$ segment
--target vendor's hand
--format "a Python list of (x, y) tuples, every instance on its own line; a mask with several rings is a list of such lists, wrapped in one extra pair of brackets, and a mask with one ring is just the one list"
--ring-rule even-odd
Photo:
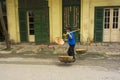
[(71, 33), (67, 32), (66, 35), (64, 32), (63, 36), (65, 37)]
[(63, 36), (66, 37), (66, 34), (64, 32)]
[(65, 33), (68, 35), (69, 35), (70, 39), (72, 39), (72, 37), (70, 33), (70, 32)]
[(67, 33), (67, 35), (71, 33), (67, 32), (66, 35)]

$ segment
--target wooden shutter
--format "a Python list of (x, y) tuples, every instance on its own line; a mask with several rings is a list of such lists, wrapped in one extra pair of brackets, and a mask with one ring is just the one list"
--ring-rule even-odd
[(49, 11), (48, 13), (48, 8), (44, 8), (37, 10), (36, 8), (35, 12), (34, 10), (35, 16), (34, 20), (35, 19), (34, 23), (35, 21), (34, 25), (35, 23), (35, 42), (38, 43), (49, 43), (49, 17), (48, 19), (49, 15), (48, 17)]
[(27, 27), (26, 14), (26, 9), (19, 9), (19, 18), (20, 32), (20, 36), (21, 42), (25, 42), (28, 41), (28, 34)]
[(94, 18), (95, 22), (94, 21), (95, 25), (93, 26), (95, 26), (94, 31), (94, 41), (97, 42), (102, 42), (103, 40), (103, 18), (104, 14), (103, 11), (104, 11), (102, 7), (95, 7), (95, 20)]
[[(63, 11), (62, 16), (63, 14), (62, 18), (63, 16), (62, 21), (63, 19), (62, 23), (63, 29), (63, 33), (67, 32), (65, 31), (65, 27), (69, 25), (70, 26), (72, 27), (72, 30), (75, 30), (80, 28), (80, 19), (81, 15), (80, 17), (81, 9), (80, 11), (81, 7), (80, 9), (81, 5), (80, 2), (81, 4), (81, 0), (62, 0), (62, 8), (63, 6), (62, 10), (63, 9), (62, 13)], [(80, 40), (80, 32), (79, 31), (74, 33), (75, 34), (75, 38), (78, 43)]]
[(41, 10), (34, 10), (34, 16), (35, 14), (34, 18), (35, 16), (34, 20), (35, 30), (35, 42), (37, 43), (42, 42), (42, 37), (41, 39), (42, 32), (41, 23), (41, 19), (42, 15), (41, 14)]

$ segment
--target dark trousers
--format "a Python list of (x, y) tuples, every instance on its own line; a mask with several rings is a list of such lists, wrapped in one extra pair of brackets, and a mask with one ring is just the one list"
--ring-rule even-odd
[(75, 55), (74, 51), (75, 45), (69, 45), (68, 51), (67, 52), (69, 56), (73, 56), (74, 60), (75, 59)]

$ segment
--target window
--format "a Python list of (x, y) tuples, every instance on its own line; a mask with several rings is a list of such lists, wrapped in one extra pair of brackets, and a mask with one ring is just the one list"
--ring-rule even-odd
[(29, 19), (28, 17), (29, 21), (28, 19), (29, 23), (29, 33), (30, 35), (34, 35), (34, 15), (33, 11), (28, 11), (28, 13)]
[(118, 13), (118, 9), (113, 9), (113, 27), (111, 28), (115, 29), (118, 28), (118, 15), (119, 17)]
[(104, 14), (104, 29), (108, 29), (110, 26), (109, 27), (110, 21), (110, 9), (105, 9)]
[(118, 8), (107, 8), (105, 9), (104, 10), (104, 29), (109, 29), (110, 28), (117, 29), (118, 28), (119, 16), (119, 11), (120, 9)]

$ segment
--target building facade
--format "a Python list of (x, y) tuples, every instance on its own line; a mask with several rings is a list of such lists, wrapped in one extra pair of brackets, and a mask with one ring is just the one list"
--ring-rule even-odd
[[(80, 29), (80, 31), (76, 32), (75, 33), (76, 39), (77, 41), (82, 43), (91, 42), (120, 42), (120, 0), (114, 1), (116, 0), (108, 0), (110, 1), (104, 0), (0, 0), (3, 6), (6, 6), (6, 15), (5, 15), (7, 18), (6, 22), (8, 29), (9, 34), (11, 39), (18, 43), (19, 42), (27, 42), (46, 43), (50, 43), (54, 42), (55, 38), (58, 37), (62, 37), (62, 35), (65, 31), (64, 28), (69, 25), (74, 30)], [(4, 37), (0, 35), (1, 42), (4, 38)]]

